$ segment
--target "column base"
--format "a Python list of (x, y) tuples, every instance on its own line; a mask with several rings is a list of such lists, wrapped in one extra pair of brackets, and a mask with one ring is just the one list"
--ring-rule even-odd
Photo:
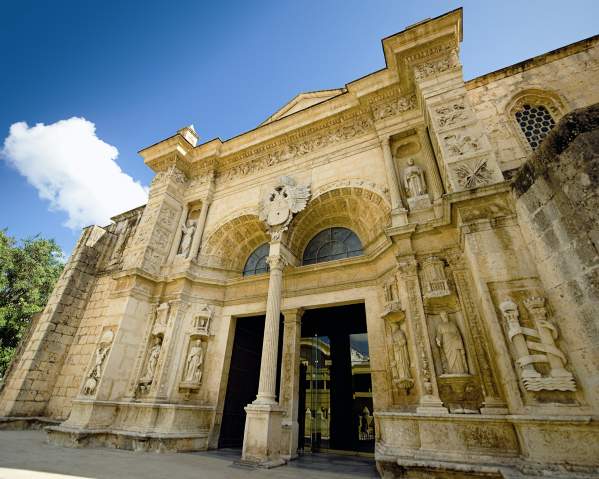
[(296, 459), (298, 455), (297, 451), (298, 447), (298, 439), (299, 425), (297, 421), (283, 421), (282, 426), (281, 449), (280, 454), (287, 461)]
[(241, 462), (267, 468), (276, 467), (287, 463), (281, 456), (281, 437), (282, 417), (283, 409), (277, 404), (267, 404), (253, 403), (245, 406), (246, 418)]
[(402, 207), (401, 209), (396, 209), (391, 212), (391, 219), (392, 227), (396, 227), (403, 226), (408, 224), (408, 211)]
[(449, 412), (447, 408), (443, 404), (441, 400), (437, 397), (430, 395), (421, 397), (419, 404), (416, 409), (417, 413), (432, 414), (448, 414)]

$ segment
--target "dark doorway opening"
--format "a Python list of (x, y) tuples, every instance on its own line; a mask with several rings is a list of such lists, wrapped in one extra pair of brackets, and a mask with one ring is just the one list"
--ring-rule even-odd
[(363, 452), (370, 453), (374, 451), (374, 426), (371, 377), (364, 304), (351, 305), (311, 310), (306, 311), (302, 319), (302, 325), (299, 411), (300, 435), (299, 440), (300, 450), (315, 452), (331, 450)]
[[(263, 339), (265, 323), (265, 315), (250, 317), (236, 318), (235, 332), (224, 406), (219, 438), (219, 448), (242, 448), (246, 415), (244, 407), (255, 400), (258, 390)], [(281, 354), (282, 346), (282, 324), (280, 324), (279, 345), (279, 353), (277, 369), (277, 396), (279, 391)]]

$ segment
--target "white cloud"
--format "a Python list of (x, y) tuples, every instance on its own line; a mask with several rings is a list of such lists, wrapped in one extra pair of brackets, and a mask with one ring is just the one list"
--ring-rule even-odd
[(122, 171), (116, 161), (118, 149), (96, 137), (95, 124), (83, 118), (74, 117), (47, 125), (40, 123), (30, 127), (24, 122), (14, 123), (10, 128), (9, 135), (5, 140), (1, 156), (18, 170), (38, 191), (40, 197), (50, 202), (50, 209), (66, 211), (68, 215), (66, 226), (75, 229), (92, 224), (104, 225), (110, 223), (110, 217), (143, 204), (147, 201), (147, 188)]

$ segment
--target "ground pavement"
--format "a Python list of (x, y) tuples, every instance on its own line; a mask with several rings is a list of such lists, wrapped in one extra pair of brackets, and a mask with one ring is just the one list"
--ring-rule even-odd
[(219, 451), (195, 453), (168, 453), (136, 452), (99, 448), (72, 449), (47, 444), (45, 432), (36, 430), (18, 431), (0, 430), (0, 479), (187, 479), (233, 479), (272, 478), (293, 479), (374, 478), (378, 477), (372, 461), (356, 458), (323, 455), (305, 456), (285, 466), (269, 470), (245, 468), (234, 464), (239, 455), (238, 451)]

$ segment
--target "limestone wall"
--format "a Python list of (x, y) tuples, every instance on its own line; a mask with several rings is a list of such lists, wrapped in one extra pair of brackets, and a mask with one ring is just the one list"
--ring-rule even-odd
[(586, 400), (596, 411), (599, 406), (599, 378), (595, 367), (599, 362), (599, 323), (597, 319), (599, 308), (599, 103), (567, 114), (546, 139), (544, 143), (520, 171), (513, 184), (519, 221), (529, 250), (533, 256), (548, 297), (555, 308), (559, 329), (570, 351), (572, 364), (585, 393)]
[(98, 339), (106, 320), (107, 300), (114, 282), (112, 278), (106, 275), (100, 277), (93, 283), (88, 301), (77, 330), (67, 354), (64, 364), (59, 373), (46, 410), (46, 416), (58, 419), (66, 419), (70, 413), (72, 399), (78, 394), (82, 380), (86, 373), (86, 369), (95, 350)]
[(505, 171), (521, 166), (530, 152), (530, 148), (524, 140), (510, 108), (515, 98), (526, 92), (546, 96), (549, 102), (555, 103), (557, 109), (554, 113), (558, 118), (571, 110), (599, 102), (599, 92), (596, 85), (599, 74), (599, 46), (593, 41), (579, 43), (480, 77), (466, 83), (469, 98), (475, 108), (478, 119), (483, 124), (493, 148), (497, 154), (501, 168)]

